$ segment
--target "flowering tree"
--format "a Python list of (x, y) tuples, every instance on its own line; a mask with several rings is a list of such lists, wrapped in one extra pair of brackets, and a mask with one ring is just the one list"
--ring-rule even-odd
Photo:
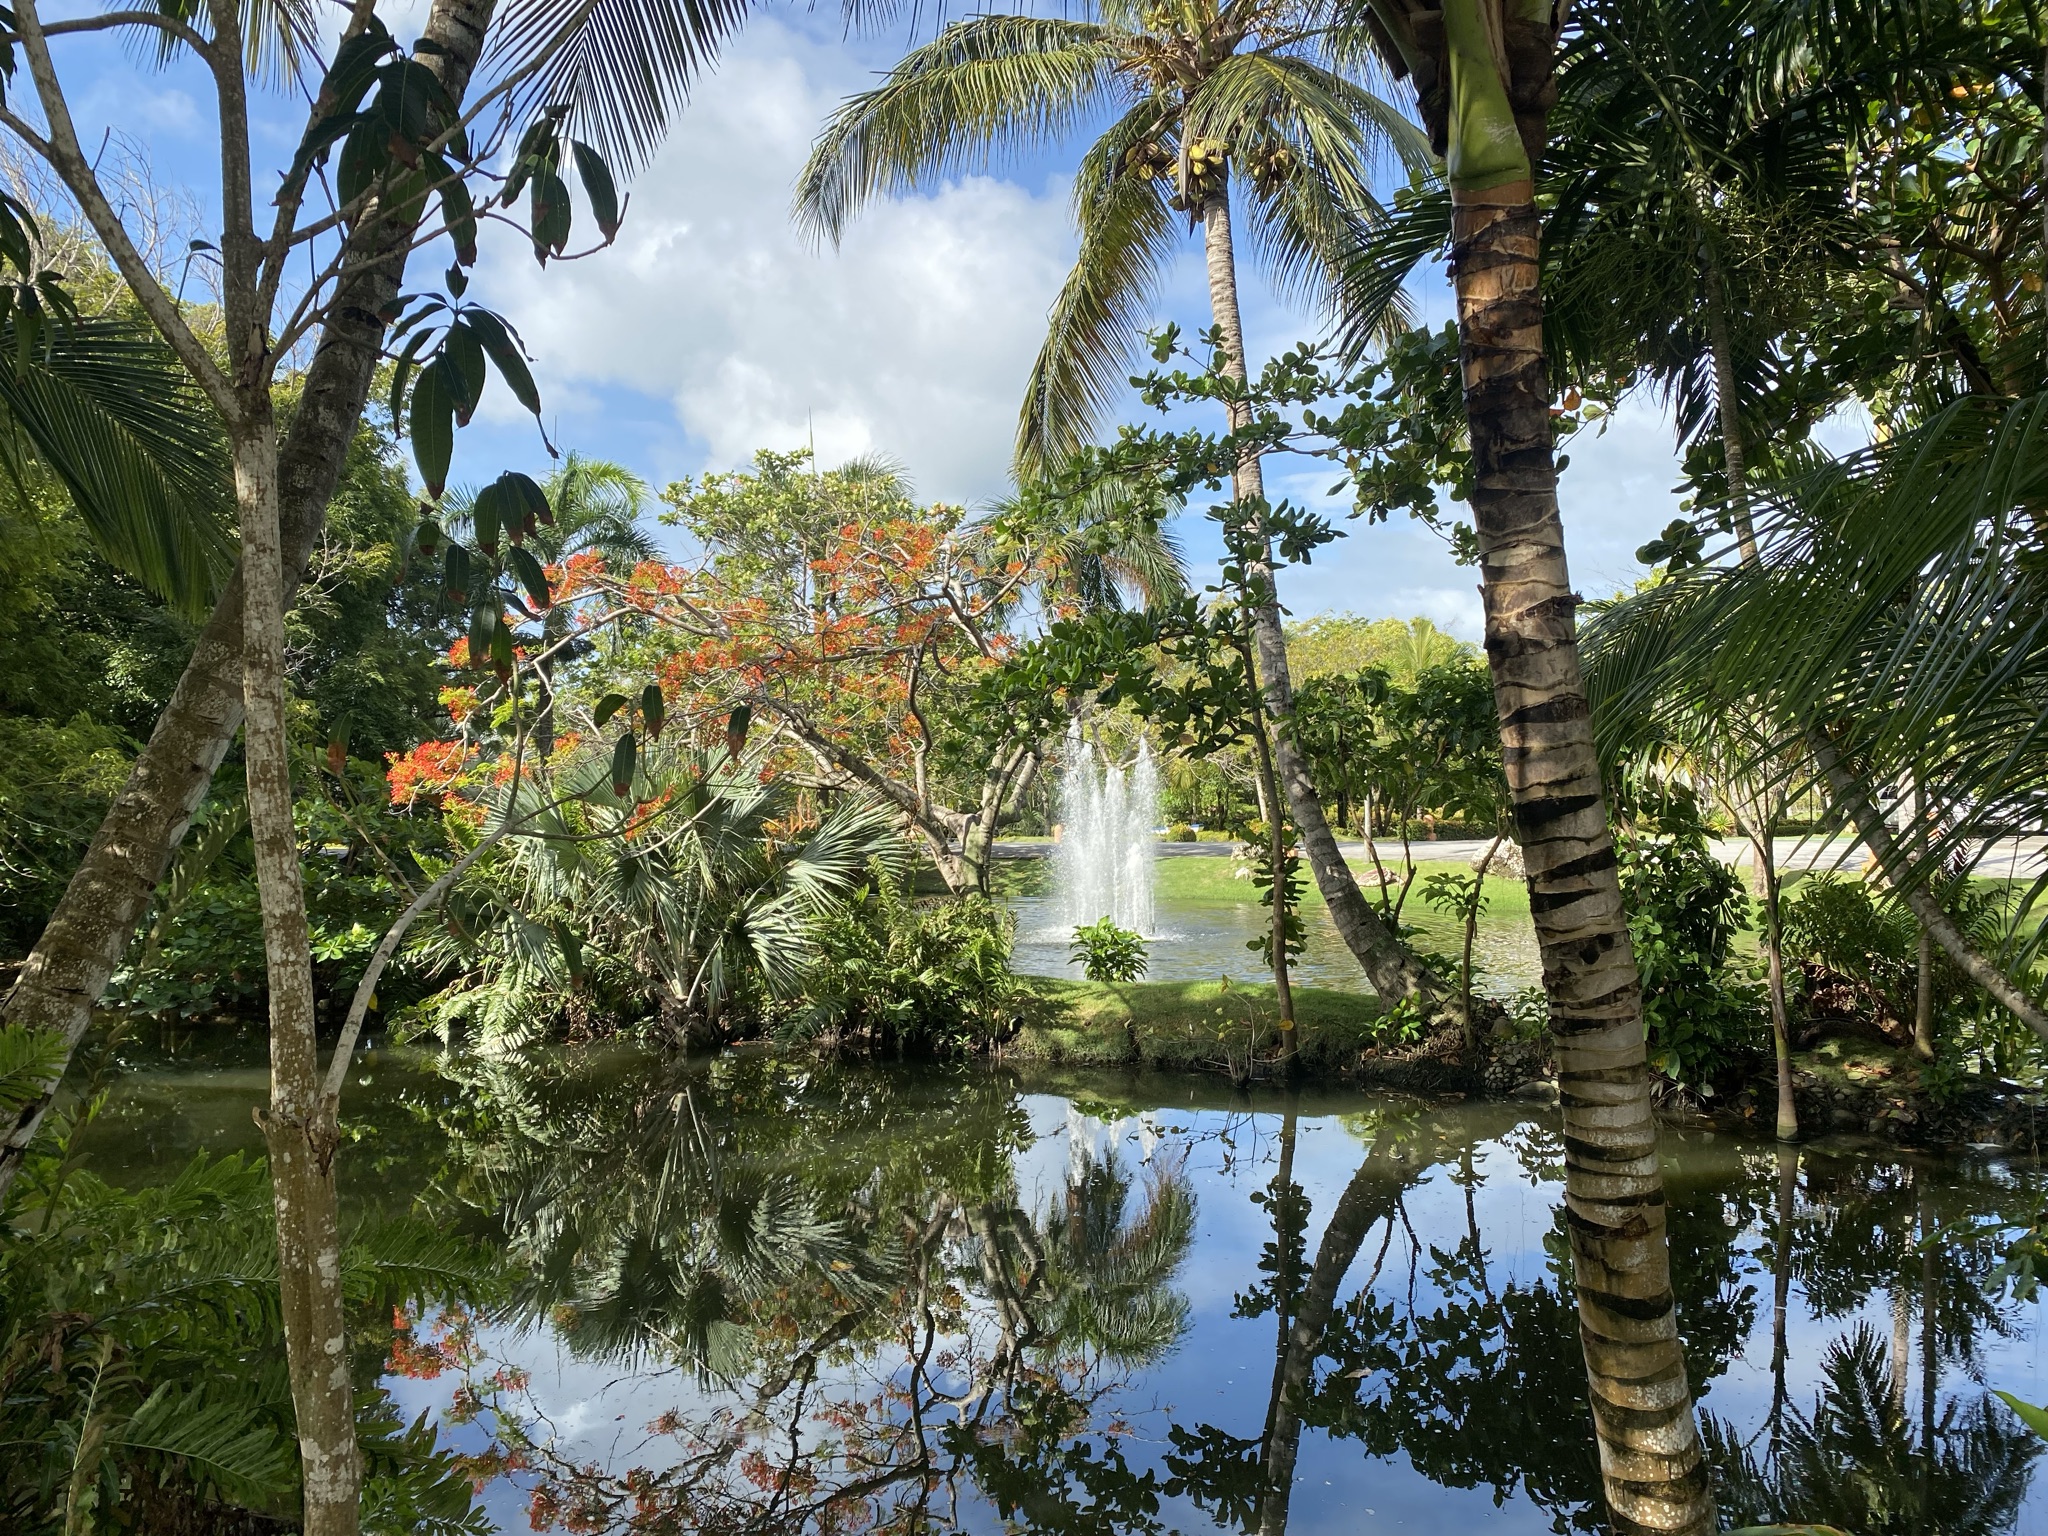
[(952, 890), (985, 889), (996, 826), (1039, 770), (1043, 737), (1058, 706), (987, 708), (976, 686), (1014, 651), (1016, 624), (1038, 610), (1065, 611), (1056, 584), (1066, 558), (1058, 541), (966, 522), (962, 508), (916, 505), (899, 476), (862, 464), (817, 477), (787, 473), (791, 460), (764, 454), (755, 473), (678, 483), (666, 493), (672, 520), (690, 528), (707, 546), (706, 558), (690, 566), (643, 563), (630, 573), (614, 573), (591, 561), (565, 571), (562, 597), (573, 602), (594, 593), (635, 616), (637, 638), (625, 651), (634, 666), (656, 675), (669, 708), (702, 732), (728, 731), (741, 742), (756, 721), (773, 726), (787, 747), (769, 770), (799, 774), (822, 789), (861, 791), (891, 806), (925, 846)]

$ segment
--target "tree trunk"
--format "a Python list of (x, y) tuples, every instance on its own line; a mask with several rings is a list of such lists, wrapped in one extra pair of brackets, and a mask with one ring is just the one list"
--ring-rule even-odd
[[(237, 567), (201, 633), (173, 695), (9, 993), (0, 1023), (56, 1032), (65, 1039), (67, 1065), (152, 896), (242, 721), (242, 651), (246, 573)], [(342, 284), (329, 311), (276, 471), (283, 583), (296, 588), (316, 544), (376, 371), (385, 327), (379, 316), (399, 291), (411, 229), (381, 227), (351, 242), (365, 264)], [(495, 0), (434, 0), (417, 56), (460, 101), (479, 55)], [(0, 1195), (4, 1195), (59, 1086), (61, 1066), (38, 1095), (0, 1125)]]
[(1776, 1067), (1777, 1103), (1774, 1132), (1780, 1141), (1796, 1141), (1799, 1130), (1790, 1055), (1789, 1019), (1784, 980), (1781, 914), (1781, 887), (1768, 828), (1760, 833), (1752, 831), (1752, 847), (1763, 885), (1762, 902), (1765, 919), (1763, 941), (1766, 956), (1767, 982)]
[(262, 1120), (272, 1172), (285, 1343), (300, 1447), (306, 1536), (353, 1536), (358, 1528), (359, 1467), (341, 1293), (339, 1219), (332, 1164), (340, 1136), (332, 1108), (320, 1090), (312, 968), (290, 773), (284, 645), (283, 556), (279, 534), (276, 442), (266, 394), (254, 404), (233, 445), (245, 577), (243, 666), (245, 777), (262, 917), (271, 1033), (271, 1103)]
[(1262, 800), (1267, 808), (1268, 859), (1272, 878), (1269, 941), (1272, 949), (1271, 964), (1280, 1016), (1281, 1060), (1290, 1072), (1298, 1065), (1298, 1038), (1289, 969), (1286, 926), (1288, 895), (1284, 866), (1287, 839), (1284, 818), (1279, 814), (1267, 731), (1256, 721), (1253, 735)]
[(1639, 975), (1633, 958), (1576, 644), (1575, 609), (1558, 511), (1540, 282), (1540, 227), (1532, 180), (1556, 50), (1551, 7), (1482, 0), (1444, 0), (1440, 79), (1450, 87), (1445, 133), (1453, 206), (1452, 259), (1474, 477), (1470, 501), (1479, 550), (1487, 639), (1506, 771), (1543, 963), (1563, 1108), (1567, 1203), (1577, 1297), (1601, 1467), (1613, 1523), (1617, 1531), (1706, 1533), (1716, 1525), (1675, 1315)]
[(1269, 1410), (1270, 1434), (1266, 1437), (1263, 1496), (1259, 1504), (1259, 1536), (1282, 1536), (1286, 1527), (1300, 1437), (1303, 1400), (1313, 1364), (1334, 1311), (1337, 1292), (1373, 1223), (1390, 1212), (1401, 1185), (1397, 1166), (1375, 1149), (1359, 1167), (1334, 1208), (1298, 1301)]
[(1842, 809), (1928, 936), (1973, 981), (2044, 1041), (2048, 1043), (2048, 1015), (2002, 970), (1973, 949), (1924, 881), (1908, 882), (1898, 877), (1905, 863), (1867, 789), (1842, 765), (1839, 753), (1822, 732), (1811, 731), (1807, 741), (1837, 806)]
[[(1361, 966), (1383, 1005), (1413, 998), (1433, 1013), (1447, 1002), (1445, 990), (1408, 951), (1385, 920), (1371, 908), (1340, 851), (1292, 733), (1293, 697), (1277, 588), (1270, 563), (1255, 563), (1247, 573), (1265, 589), (1251, 611), (1260, 685), (1271, 730), (1274, 777), (1283, 792), (1310, 867), (1338, 933)], [(1239, 303), (1228, 191), (1211, 194), (1203, 203), (1204, 247), (1213, 322), (1223, 333), (1225, 375), (1243, 382), (1248, 376)], [(1234, 496), (1241, 504), (1264, 507), (1263, 477), (1259, 456), (1246, 452), (1234, 474)], [(1237, 403), (1229, 412), (1233, 431), (1249, 422), (1249, 408)]]
[[(1716, 409), (1723, 446), (1729, 505), (1743, 564), (1755, 566), (1760, 560), (1747, 490), (1746, 463), (1725, 285), (1710, 241), (1701, 240), (1702, 269), (1705, 282), (1710, 345), (1716, 383)], [(1733, 787), (1744, 806), (1757, 863), (1766, 920), (1765, 941), (1777, 1084), (1776, 1136), (1781, 1140), (1796, 1139), (1798, 1130), (1789, 1041), (1789, 1019), (1785, 1001), (1780, 923), (1780, 892), (1771, 840), (1772, 817), (1769, 797), (1744, 780)]]
[(1799, 1153), (1797, 1146), (1783, 1143), (1777, 1149), (1778, 1181), (1773, 1265), (1774, 1295), (1772, 1361), (1773, 1396), (1769, 1418), (1774, 1434), (1788, 1399), (1786, 1372), (1788, 1353), (1788, 1321), (1793, 1232)]

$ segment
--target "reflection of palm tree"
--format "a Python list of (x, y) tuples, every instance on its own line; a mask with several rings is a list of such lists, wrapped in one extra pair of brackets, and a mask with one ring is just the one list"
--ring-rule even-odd
[(1126, 1216), (1133, 1180), (1114, 1151), (1104, 1159), (1089, 1156), (1070, 1177), (1063, 1196), (1050, 1205), (1037, 1224), (1038, 1246), (1044, 1260), (1035, 1319), (1042, 1339), (1054, 1350), (1090, 1346), (1118, 1365), (1136, 1366), (1157, 1358), (1175, 1343), (1187, 1324), (1187, 1301), (1169, 1285), (1191, 1246), (1196, 1208), (1191, 1187), (1179, 1168), (1154, 1165), (1136, 1212)]
[(1810, 1417), (1791, 1411), (1772, 1453), (1756, 1460), (1727, 1423), (1705, 1414), (1703, 1431), (1716, 1472), (1715, 1491), (1729, 1527), (1788, 1521), (1825, 1523), (1865, 1536), (1939, 1532), (1944, 1536), (1986, 1536), (2012, 1529), (2041, 1443), (1986, 1395), (1966, 1406), (1953, 1399), (1921, 1438), (1898, 1404), (1884, 1346), (1876, 1332), (1863, 1324), (1829, 1348), (1823, 1362), (1823, 1387)]

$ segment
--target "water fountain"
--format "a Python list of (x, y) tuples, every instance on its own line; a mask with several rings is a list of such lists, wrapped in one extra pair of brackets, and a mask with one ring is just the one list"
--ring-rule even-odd
[(1108, 917), (1121, 927), (1154, 937), (1153, 863), (1157, 844), (1158, 787), (1156, 769), (1147, 746), (1141, 740), (1137, 757), (1128, 769), (1114, 763), (1082, 736), (1077, 721), (1068, 732), (1058, 801), (1062, 830), (1055, 852), (1055, 892), (1059, 918), (1068, 930)]

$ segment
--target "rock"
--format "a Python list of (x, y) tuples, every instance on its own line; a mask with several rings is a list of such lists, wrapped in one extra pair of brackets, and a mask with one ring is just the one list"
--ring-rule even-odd
[(1556, 1083), (1542, 1079), (1530, 1079), (1519, 1084), (1511, 1092), (1510, 1097), (1520, 1100), (1553, 1104), (1559, 1103), (1559, 1092)]
[[(1511, 839), (1505, 839), (1494, 852), (1491, 862), (1486, 865), (1487, 876), (1507, 879), (1526, 880), (1526, 865), (1519, 845)], [(1483, 849), (1481, 856), (1473, 860), (1471, 867), (1477, 872), (1484, 854)]]

